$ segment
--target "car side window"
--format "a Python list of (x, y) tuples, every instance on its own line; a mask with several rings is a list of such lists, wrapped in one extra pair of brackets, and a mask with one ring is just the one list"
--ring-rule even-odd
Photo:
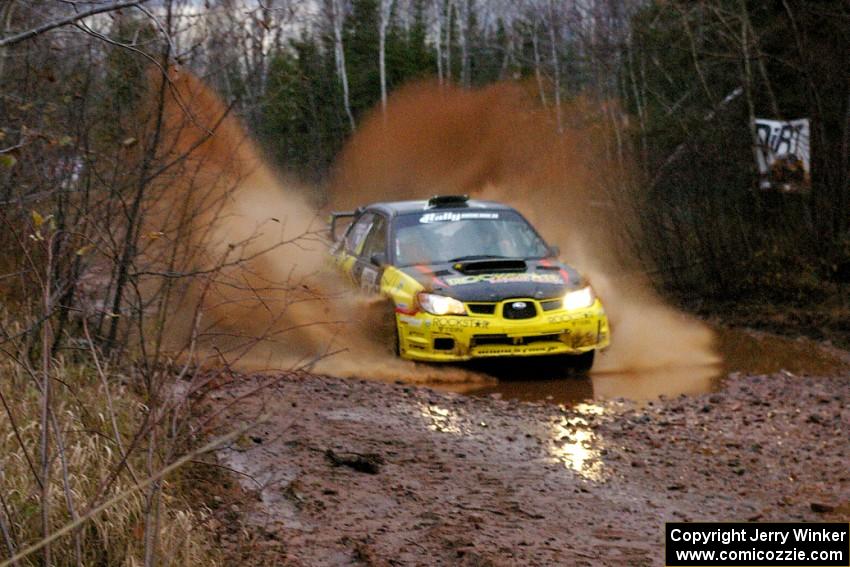
[(345, 239), (345, 250), (349, 253), (355, 255), (359, 255), (361, 249), (366, 235), (371, 227), (376, 215), (372, 213), (364, 213), (350, 228), (347, 233)]
[(376, 215), (364, 244), (361, 255), (369, 262), (373, 254), (382, 253), (386, 254), (387, 248), (386, 244), (387, 238), (387, 223), (385, 218), (381, 215)]

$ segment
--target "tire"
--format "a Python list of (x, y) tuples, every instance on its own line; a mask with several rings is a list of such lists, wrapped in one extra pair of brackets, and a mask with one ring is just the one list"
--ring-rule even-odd
[(395, 309), (395, 305), (392, 300), (385, 301), (385, 308), (383, 317), (381, 321), (383, 339), (388, 353), (396, 357), (400, 356), (400, 341), (399, 326)]
[(392, 339), (391, 346), (392, 352), (396, 358), (401, 356), (400, 339), (398, 323), (394, 312), (393, 314), (393, 331), (391, 334)]
[(578, 372), (584, 374), (588, 373), (591, 369), (593, 365), (595, 356), (595, 350), (591, 350), (577, 355), (569, 355), (570, 362), (573, 369)]
[(397, 356), (399, 352), (399, 334), (397, 317), (395, 306), (391, 300), (381, 300), (367, 304), (362, 320), (361, 318), (363, 331), (367, 337), (380, 352), (389, 356)]

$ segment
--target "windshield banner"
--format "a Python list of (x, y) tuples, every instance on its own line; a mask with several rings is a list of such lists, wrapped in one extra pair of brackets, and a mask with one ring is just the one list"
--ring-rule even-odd
[(465, 220), (482, 220), (480, 219), (490, 220), (499, 219), (499, 213), (493, 212), (444, 212), (440, 213), (428, 213), (421, 216), (419, 222), (424, 224), (436, 222), (456, 221)]

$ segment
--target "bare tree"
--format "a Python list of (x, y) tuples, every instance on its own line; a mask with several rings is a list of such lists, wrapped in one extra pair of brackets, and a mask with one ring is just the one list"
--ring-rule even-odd
[(392, 11), (395, 0), (380, 0), (379, 11), (379, 68), (381, 92), (381, 100), (382, 110), (386, 112), (387, 96), (386, 58), (386, 37)]
[(262, 118), (262, 100), (266, 93), (271, 53), (281, 49), (287, 28), (298, 16), (307, 21), (306, 15), (297, 12), (292, 0), (210, 0), (209, 8), (199, 13), (188, 10), (174, 18), (183, 22), (184, 29), (175, 33), (179, 39), (189, 39), (191, 45), (185, 52), (175, 53), (175, 59), (188, 62), (193, 55), (197, 59), (191, 62), (191, 67), (205, 69), (225, 96), (230, 99), (238, 99), (238, 107), (251, 125), (258, 125)]
[(445, 9), (446, 16), (445, 17), (446, 26), (445, 33), (445, 44), (444, 48), (445, 58), (445, 77), (450, 83), (453, 79), (452, 60), (452, 47), (454, 36), (453, 32), (454, 22), (456, 15), (454, 0), (446, 0)]
[(461, 51), (461, 62), (460, 83), (464, 86), (469, 86), (471, 82), (471, 78), (469, 44), (469, 23), (471, 15), (471, 9), (469, 0), (456, 0), (455, 8), (458, 12), (457, 16), (458, 26), (458, 39)]
[(445, 11), (445, 0), (432, 0), (432, 8), (434, 15), (434, 40), (433, 42), (437, 67), (438, 80), (441, 85), (444, 81), (444, 74), (445, 76), (443, 57), (443, 35), (445, 27), (446, 16)]
[[(51, 30), (70, 25), (92, 16), (131, 7), (137, 7), (150, 0), (130, 0), (132, 1), (115, 2), (96, 6), (83, 11), (77, 11), (54, 20), (42, 23), (31, 28), (0, 40), (0, 47), (5, 47), (17, 44), (35, 37)], [(7, 14), (11, 12), (11, 7), (8, 8)]]
[(552, 68), (554, 88), (554, 92), (557, 126), (559, 132), (563, 132), (563, 113), (561, 99), (561, 89), (560, 66), (559, 60), (560, 56), (559, 49), (559, 27), (558, 23), (559, 19), (559, 14), (555, 9), (555, 4), (554, 0), (549, 0), (548, 5), (548, 27), (550, 43)]
[(348, 118), (351, 131), (355, 130), (356, 126), (351, 107), (349, 89), (348, 74), (346, 65), (343, 38), (343, 28), (346, 18), (347, 6), (344, 0), (329, 0), (328, 5), (330, 12), (330, 20), (332, 27), (334, 42), (334, 52), (337, 71), (341, 84), (343, 93), (343, 103), (345, 112)]
[(536, 15), (532, 17), (532, 31), (531, 35), (533, 52), (535, 77), (537, 84), (541, 103), (545, 106), (547, 101), (541, 66), (541, 61), (539, 43), (539, 19)]

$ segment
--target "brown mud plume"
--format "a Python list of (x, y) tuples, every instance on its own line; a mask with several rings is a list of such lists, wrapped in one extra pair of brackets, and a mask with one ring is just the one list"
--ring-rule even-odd
[(386, 318), (382, 305), (340, 285), (341, 275), (330, 272), (323, 220), (303, 195), (303, 188), (277, 175), (262, 159), (261, 153), (226, 106), (208, 87), (189, 73), (172, 71), (163, 101), (161, 120), (150, 119), (146, 127), (153, 130), (160, 124), (160, 146), (164, 149), (158, 161), (165, 169), (143, 203), (145, 222), (141, 232), (143, 272), (150, 274), (141, 286), (165, 333), (165, 343), (172, 352), (179, 351), (203, 364), (227, 364), (243, 370), (285, 369), (305, 366), (319, 372), (381, 379), (440, 380), (469, 380), (472, 373), (431, 368), (422, 373), (410, 363), (391, 357), (386, 326), (376, 322)]
[(560, 134), (554, 111), (542, 107), (533, 91), (517, 83), (502, 83), (473, 91), (429, 82), (409, 86), (392, 95), (385, 114), (377, 110), (363, 122), (339, 158), (329, 192), (333, 208), (349, 208), (372, 201), (426, 198), (434, 194), (461, 193), (507, 202), (520, 210), (539, 228), (545, 238), (561, 247), (562, 257), (586, 274), (605, 303), (612, 325), (612, 345), (598, 360), (595, 372), (625, 372), (649, 368), (695, 366), (718, 363), (711, 330), (661, 302), (633, 256), (640, 239), (636, 214), (639, 200), (624, 187), (632, 187), (620, 129), (611, 126), (612, 107), (578, 100), (563, 108)]

